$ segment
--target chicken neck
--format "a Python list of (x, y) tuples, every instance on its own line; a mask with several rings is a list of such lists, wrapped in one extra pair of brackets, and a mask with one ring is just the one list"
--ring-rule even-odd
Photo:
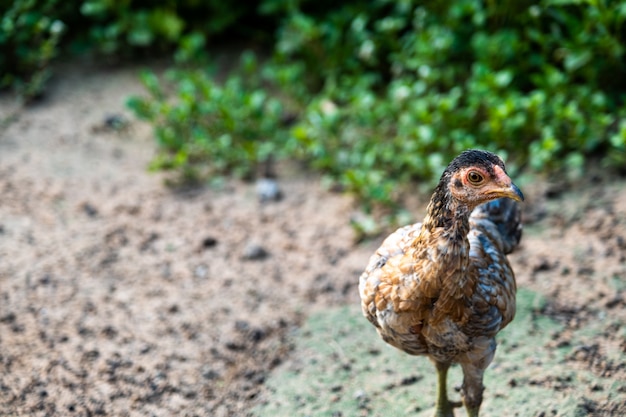
[[(414, 245), (416, 261), (427, 262), (431, 265), (425, 268), (435, 272), (431, 276), (436, 278), (439, 282), (437, 294), (433, 294), (438, 300), (434, 305), (429, 325), (434, 325), (440, 319), (448, 317), (457, 322), (461, 320), (464, 313), (464, 304), (461, 299), (470, 297), (473, 292), (474, 283), (470, 281), (467, 272), (469, 265), (469, 241), (467, 236), (470, 230), (469, 218), (473, 208), (455, 198), (450, 194), (447, 181), (442, 180), (435, 190), (428, 207), (426, 216), (423, 222), (420, 234)], [(440, 358), (431, 357), (436, 366), (438, 377), (435, 417), (454, 417), (453, 408), (460, 406), (460, 402), (450, 402), (447, 393), (447, 374), (451, 361)], [(450, 304), (448, 300), (456, 300)]]
[(452, 240), (462, 241), (466, 238), (469, 231), (469, 217), (474, 207), (460, 201), (452, 196), (449, 190), (448, 185), (449, 179), (445, 178), (440, 181), (432, 196), (427, 209), (427, 214), (423, 222), (422, 230), (431, 234), (438, 234), (446, 237)]
[[(429, 262), (440, 271), (440, 280), (454, 280), (462, 286), (465, 280), (465, 274), (469, 261), (469, 241), (467, 236), (470, 230), (469, 217), (474, 207), (464, 203), (455, 198), (450, 194), (447, 181), (442, 180), (435, 190), (427, 209), (427, 214), (423, 222), (420, 234), (414, 243), (415, 255), (418, 260)], [(454, 287), (459, 288), (456, 284)]]

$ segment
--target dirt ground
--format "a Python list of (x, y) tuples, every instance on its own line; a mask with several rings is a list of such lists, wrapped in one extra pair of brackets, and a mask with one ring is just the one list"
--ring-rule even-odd
[[(4, 95), (0, 99), (0, 416), (242, 416), (263, 414), (258, 407), (272, 403), (275, 390), (267, 385), (274, 372), (306, 363), (298, 344), (299, 330), (310, 316), (358, 305), (357, 276), (382, 238), (357, 243), (349, 221), (357, 209), (350, 197), (323, 190), (318, 177), (289, 166), (279, 169), (280, 201), (260, 203), (254, 185), (231, 180), (203, 188), (175, 192), (163, 185), (164, 175), (146, 172), (155, 147), (149, 127), (133, 119), (123, 106), (128, 95), (142, 92), (135, 68), (99, 70), (86, 66), (58, 72), (44, 100), (26, 108)], [(626, 416), (626, 181), (599, 173), (564, 188), (561, 181), (523, 178), (518, 181), (527, 196), (524, 210), (525, 232), (522, 245), (511, 257), (520, 288), (540, 294), (546, 299), (537, 313), (561, 324), (536, 350), (563, 352), (562, 365), (592, 373), (599, 379), (591, 387), (559, 377), (542, 378), (540, 365), (533, 379), (509, 379), (509, 390), (524, 390), (525, 383), (574, 396), (588, 395), (580, 415)], [(409, 208), (417, 221), (423, 216), (426, 198), (416, 198)], [(373, 332), (353, 337), (367, 337), (377, 349), (381, 347)], [(112, 119), (129, 121), (122, 130), (112, 128)], [(359, 415), (367, 415), (378, 407), (373, 400)], [(523, 358), (525, 366), (534, 367), (533, 358)]]

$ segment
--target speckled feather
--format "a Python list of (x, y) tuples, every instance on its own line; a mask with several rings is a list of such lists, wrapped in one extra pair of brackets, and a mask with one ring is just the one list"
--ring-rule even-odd
[(453, 161), (444, 173), (432, 199), (424, 222), (403, 227), (387, 237), (372, 257), (360, 278), (359, 288), (364, 315), (375, 327), (386, 342), (410, 354), (427, 355), (437, 361), (451, 363), (487, 359), (487, 365), (495, 350), (494, 336), (513, 319), (515, 312), (515, 277), (506, 256), (517, 244), (522, 236), (518, 203), (509, 199), (499, 199), (474, 207), (458, 203), (448, 192), (455, 173), (467, 166), (477, 165), (483, 167), (485, 171), (504, 170), (503, 162), (492, 154), (480, 152), (479, 156), (486, 160)]

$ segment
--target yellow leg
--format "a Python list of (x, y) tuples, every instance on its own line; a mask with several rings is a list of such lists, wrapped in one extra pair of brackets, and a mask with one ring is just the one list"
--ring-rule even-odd
[(450, 364), (448, 363), (435, 362), (438, 377), (437, 394), (437, 400), (435, 413), (435, 417), (454, 417), (453, 408), (458, 407), (462, 404), (458, 403), (453, 403), (449, 401), (447, 394), (447, 374)]
[(479, 408), (472, 408), (466, 407), (468, 417), (478, 417), (479, 415)]

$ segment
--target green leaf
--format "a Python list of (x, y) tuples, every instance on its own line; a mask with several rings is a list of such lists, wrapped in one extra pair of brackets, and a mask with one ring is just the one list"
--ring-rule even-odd
[(574, 72), (578, 70), (586, 65), (591, 61), (593, 57), (593, 53), (589, 50), (583, 50), (581, 51), (569, 51), (565, 57), (564, 63), (565, 67), (568, 72)]

